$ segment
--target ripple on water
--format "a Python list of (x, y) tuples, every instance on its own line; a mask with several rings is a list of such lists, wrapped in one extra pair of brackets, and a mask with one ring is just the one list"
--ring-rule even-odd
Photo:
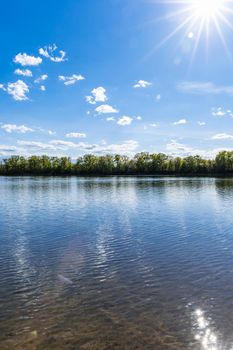
[(0, 348), (4, 350), (80, 349), (159, 350), (229, 350), (233, 349), (233, 309), (232, 220), (233, 180), (214, 179), (158, 178), (17, 178), (6, 178), (0, 177)]

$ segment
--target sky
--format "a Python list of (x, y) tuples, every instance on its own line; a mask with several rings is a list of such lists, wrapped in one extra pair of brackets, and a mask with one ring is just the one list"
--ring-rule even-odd
[(34, 2), (27, 0), (16, 1), (2, 2), (0, 16), (0, 156), (21, 155), (25, 156), (46, 154), (50, 156), (69, 156), (74, 159), (85, 154), (125, 154), (131, 156), (140, 152), (163, 152), (173, 156), (200, 155), (204, 157), (213, 157), (221, 150), (233, 149), (233, 45), (233, 0), (161, 0), (55, 0)]

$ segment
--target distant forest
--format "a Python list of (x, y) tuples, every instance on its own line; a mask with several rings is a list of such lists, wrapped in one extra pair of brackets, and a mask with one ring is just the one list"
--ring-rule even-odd
[(121, 155), (104, 155), (106, 156), (87, 155), (80, 157), (74, 162), (68, 157), (63, 157), (33, 156), (27, 158), (20, 156), (13, 156), (3, 160), (0, 164), (0, 175), (54, 175), (84, 175), (88, 176), (101, 175), (188, 175), (233, 175), (233, 151), (222, 151), (213, 159), (204, 159), (199, 156), (177, 157), (172, 157), (162, 153), (155, 154), (145, 153), (140, 153), (131, 158)]

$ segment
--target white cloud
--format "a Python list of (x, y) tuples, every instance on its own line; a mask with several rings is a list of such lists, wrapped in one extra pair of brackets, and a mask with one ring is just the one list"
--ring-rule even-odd
[(18, 69), (20, 68), (16, 69), (14, 73), (18, 75), (24, 76), (27, 77), (32, 77), (33, 75), (31, 71), (32, 70), (26, 69)]
[(56, 147), (55, 147), (52, 145), (36, 141), (30, 141), (18, 140), (17, 143), (18, 145), (22, 146), (27, 149), (28, 149), (33, 152), (37, 151), (41, 151), (42, 150), (43, 152), (48, 151), (56, 151)]
[(77, 143), (68, 141), (60, 140), (52, 140), (54, 141), (50, 141), (50, 144), (54, 146), (60, 147), (60, 149), (67, 150), (71, 149), (86, 150), (86, 151), (95, 149), (98, 146), (94, 144), (90, 144), (83, 142), (81, 142)]
[(0, 155), (11, 155), (15, 154), (28, 156), (36, 154), (38, 155), (47, 154), (51, 156), (55, 155), (60, 156), (70, 155), (73, 154), (75, 158), (77, 154), (85, 154), (89, 152), (96, 154), (125, 154), (131, 156), (136, 153), (136, 151), (138, 148), (138, 142), (133, 140), (123, 141), (122, 143), (114, 144), (107, 144), (104, 140), (98, 144), (91, 144), (83, 142), (78, 142), (78, 143), (61, 140), (53, 140), (47, 143), (36, 141), (32, 141), (18, 140), (17, 143), (18, 146), (0, 145)]
[(47, 80), (48, 76), (47, 74), (44, 74), (42, 75), (35, 80), (34, 82), (37, 83), (41, 83), (43, 81)]
[(56, 132), (51, 130), (48, 130), (48, 134), (51, 135), (56, 135)]
[(46, 91), (46, 87), (43, 85), (41, 85), (40, 88), (41, 91)]
[(154, 123), (150, 124), (150, 126), (154, 128), (158, 127), (158, 124)]
[(68, 138), (86, 138), (86, 134), (84, 133), (70, 132), (72, 133), (67, 133), (66, 136)]
[(226, 112), (225, 114), (225, 110), (224, 112), (220, 106), (219, 108), (215, 109), (212, 110), (212, 115), (214, 116), (221, 117), (225, 116)]
[(60, 57), (56, 56), (58, 57), (50, 57), (51, 61), (58, 63), (63, 62), (68, 59), (65, 58), (66, 54), (66, 52), (62, 50), (60, 50), (59, 53), (60, 53)]
[(15, 132), (18, 133), (22, 133), (33, 132), (34, 130), (24, 125), (7, 124), (4, 124), (0, 126), (0, 128), (9, 133)]
[(92, 95), (93, 96), (86, 96), (86, 101), (91, 104), (96, 104), (98, 102), (106, 102), (108, 99), (106, 95), (106, 89), (102, 87), (97, 87), (99, 88), (95, 88), (91, 91)]
[(49, 59), (53, 62), (59, 63), (68, 60), (64, 57), (66, 56), (66, 52), (62, 50), (59, 51), (60, 56), (55, 56), (53, 55), (57, 48), (57, 47), (54, 43), (53, 45), (45, 46), (44, 48), (40, 48), (39, 50), (39, 54)]
[(131, 124), (133, 120), (134, 119), (128, 116), (123, 116), (118, 120), (117, 124), (121, 126), (126, 126)]
[(141, 116), (137, 116), (136, 119), (140, 121), (141, 119), (142, 121), (142, 117)]
[(176, 156), (181, 154), (184, 155), (188, 155), (192, 154), (193, 151), (192, 148), (186, 146), (186, 145), (176, 142), (178, 141), (172, 140), (171, 141), (171, 142), (166, 145), (166, 149), (168, 153), (173, 155)]
[(115, 121), (115, 118), (113, 117), (107, 117), (106, 120), (109, 121)]
[(14, 59), (14, 62), (22, 65), (23, 66), (36, 66), (42, 63), (42, 59), (41, 57), (37, 57), (28, 55), (25, 53), (20, 53), (16, 55)]
[(0, 145), (0, 156), (7, 156), (12, 155), (17, 153), (17, 147), (13, 146), (4, 145)]
[(177, 89), (183, 92), (197, 94), (211, 94), (215, 95), (222, 94), (226, 94), (233, 95), (233, 86), (218, 86), (211, 82), (182, 82), (177, 85)]
[(103, 144), (103, 141), (100, 145), (96, 144), (90, 144), (82, 142), (77, 143), (60, 140), (54, 140), (49, 143), (54, 146), (60, 147), (64, 150), (74, 149), (79, 150), (86, 152), (86, 151), (90, 151), (97, 154), (100, 153), (105, 153), (114, 154), (118, 153), (125, 154), (131, 154), (137, 150), (138, 146), (138, 142), (133, 140), (126, 141), (122, 143), (118, 144), (112, 144), (108, 145), (104, 142)]
[(85, 98), (87, 103), (94, 104), (92, 105), (96, 104), (96, 103), (93, 96), (86, 96)]
[(213, 108), (212, 111), (212, 115), (215, 117), (222, 117), (227, 116), (233, 118), (233, 112), (230, 110), (225, 110), (221, 107), (217, 108)]
[(66, 86), (75, 84), (77, 82), (86, 79), (81, 75), (77, 75), (73, 74), (72, 76), (63, 76), (61, 75), (58, 77), (60, 81), (63, 81)]
[(159, 94), (156, 95), (156, 100), (159, 101), (161, 100), (161, 95)]
[(173, 123), (173, 125), (182, 125), (187, 124), (187, 120), (185, 119), (180, 119), (180, 120)]
[[(199, 155), (200, 156), (207, 159), (214, 158), (222, 149), (219, 148), (215, 149), (206, 149), (208, 150), (198, 149), (194, 148), (180, 143), (175, 140), (171, 140), (171, 142), (166, 145), (166, 152), (170, 155), (174, 157), (183, 157)], [(224, 149), (228, 150), (225, 148), (224, 148)]]
[(48, 134), (51, 136), (54, 135), (56, 135), (56, 131), (49, 130), (41, 128), (42, 127), (37, 127), (36, 130), (38, 130), (43, 133)]
[(29, 93), (29, 88), (27, 84), (21, 80), (19, 80), (13, 83), (8, 83), (6, 87), (2, 84), (0, 84), (0, 89), (1, 89), (6, 92), (13, 97), (16, 101), (20, 101), (27, 100), (28, 98), (26, 94)]
[(205, 126), (206, 124), (206, 122), (204, 122), (198, 121), (198, 125), (201, 126)]
[(99, 114), (103, 114), (118, 113), (119, 111), (113, 107), (109, 105), (105, 104), (106, 105), (101, 105), (96, 108), (95, 111)]
[(132, 86), (135, 88), (146, 88), (152, 85), (153, 84), (149, 82), (144, 80), (138, 80), (135, 85)]
[(211, 138), (214, 140), (226, 140), (233, 139), (233, 135), (225, 133), (220, 133), (215, 135)]
[(139, 145), (137, 141), (133, 140), (128, 140), (130, 141), (126, 141), (120, 144), (113, 144), (99, 147), (99, 152), (115, 154), (126, 154), (131, 155), (135, 153)]

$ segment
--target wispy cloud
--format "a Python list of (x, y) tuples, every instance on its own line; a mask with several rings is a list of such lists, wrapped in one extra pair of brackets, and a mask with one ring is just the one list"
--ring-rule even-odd
[(99, 114), (105, 114), (118, 113), (119, 111), (113, 107), (109, 105), (105, 104), (106, 105), (101, 105), (96, 108), (95, 111)]
[(112, 144), (103, 146), (99, 146), (99, 152), (102, 153), (121, 154), (131, 155), (134, 154), (137, 150), (139, 146), (138, 142), (134, 140), (130, 140), (119, 144)]
[(176, 156), (181, 154), (184, 155), (188, 155), (193, 154), (193, 149), (185, 145), (180, 143), (175, 140), (171, 140), (171, 142), (166, 145), (166, 149), (168, 153), (173, 155)]
[(19, 133), (23, 133), (23, 134), (28, 132), (32, 132), (35, 130), (24, 125), (7, 124), (2, 124), (4, 125), (0, 125), (1, 130), (2, 129), (8, 133), (12, 133), (14, 132)]
[(111, 122), (115, 122), (116, 119), (113, 117), (108, 117), (107, 116), (106, 121)]
[(0, 89), (1, 89), (6, 92), (13, 97), (13, 99), (17, 101), (21, 101), (28, 100), (27, 93), (29, 93), (29, 88), (27, 84), (21, 80), (19, 80), (13, 83), (8, 83), (6, 87), (2, 84), (0, 84)]
[(131, 124), (133, 120), (134, 119), (128, 116), (122, 116), (117, 122), (118, 125), (122, 126), (126, 126), (131, 125)]
[(51, 144), (49, 144), (37, 141), (32, 141), (18, 140), (17, 143), (19, 146), (23, 146), (24, 148), (33, 152), (36, 151), (56, 151), (56, 147), (55, 147)]
[(84, 142), (73, 142), (62, 140), (53, 140), (47, 143), (40, 142), (36, 141), (17, 140), (17, 147), (13, 146), (6, 146), (2, 145), (2, 151), (0, 145), (0, 155), (1, 151), (10, 154), (22, 154), (26, 155), (39, 154), (44, 154), (45, 152), (49, 155), (66, 155), (73, 151), (78, 151), (83, 154), (90, 152), (96, 154), (124, 154), (133, 155), (137, 150), (139, 145), (137, 141), (133, 140), (124, 141), (120, 143), (112, 144), (107, 144), (106, 142), (102, 142), (99, 144), (91, 144)]
[(37, 57), (28, 55), (25, 53), (20, 53), (16, 55), (14, 59), (14, 62), (23, 66), (37, 66), (42, 63), (42, 59), (41, 57)]
[(73, 149), (88, 150), (92, 150), (97, 146), (94, 144), (90, 144), (83, 142), (75, 143), (75, 142), (60, 140), (52, 140), (54, 141), (50, 141), (50, 144), (54, 146), (60, 147), (60, 149), (66, 150)]
[(173, 125), (182, 125), (187, 124), (187, 120), (185, 119), (180, 119), (180, 120), (173, 123)]
[(77, 82), (85, 79), (82, 75), (78, 75), (74, 74), (71, 76), (63, 76), (61, 75), (58, 77), (60, 81), (63, 81), (66, 86), (73, 85)]
[(213, 158), (223, 149), (218, 148), (214, 149), (213, 148), (209, 149), (199, 149), (192, 147), (186, 145), (178, 142), (175, 140), (171, 140), (166, 146), (166, 152), (170, 155), (174, 157), (183, 157), (199, 155), (202, 157), (208, 159)]
[(68, 138), (86, 138), (87, 134), (86, 136), (86, 133), (82, 133), (72, 132), (71, 133), (67, 133), (66, 136)]
[(106, 102), (108, 99), (106, 95), (106, 89), (102, 87), (97, 87), (99, 88), (94, 88), (91, 92), (92, 96), (86, 96), (86, 101), (89, 103), (94, 105), (95, 104), (98, 102)]
[(56, 135), (56, 131), (48, 130), (48, 134), (51, 135), (49, 136)]
[(212, 115), (215, 117), (225, 117), (225, 116), (233, 118), (233, 113), (230, 109), (226, 110), (225, 110), (221, 107), (217, 108), (213, 108), (212, 111)]
[(45, 57), (49, 59), (53, 62), (59, 63), (68, 60), (64, 57), (66, 56), (66, 52), (62, 50), (59, 51), (60, 56), (54, 56), (54, 52), (57, 50), (57, 46), (54, 44), (52, 45), (46, 46), (42, 48), (39, 49), (39, 53), (40, 55)]
[(41, 132), (49, 135), (52, 136), (56, 135), (56, 131), (44, 129), (40, 127), (39, 127), (35, 128), (35, 129)]
[(18, 152), (17, 147), (13, 146), (5, 145), (0, 145), (0, 156), (8, 156), (13, 155), (13, 154)]
[(44, 81), (48, 79), (48, 74), (44, 74), (40, 76), (36, 79), (35, 80), (34, 82), (37, 83), (42, 83), (40, 82)]
[(215, 95), (222, 94), (226, 94), (233, 95), (233, 85), (231, 86), (218, 86), (211, 82), (201, 82), (189, 81), (187, 82), (182, 82), (177, 85), (177, 89), (180, 91), (188, 93), (199, 94), (211, 94)]
[(152, 85), (153, 84), (145, 80), (139, 80), (132, 86), (135, 88), (146, 88)]
[(206, 124), (206, 122), (203, 122), (199, 121), (197, 122), (199, 126), (205, 126)]
[(218, 134), (217, 134), (213, 136), (212, 137), (213, 140), (228, 140), (233, 139), (233, 135), (225, 133), (220, 133)]
[(20, 68), (17, 69), (13, 72), (17, 75), (28, 77), (32, 77), (33, 75), (31, 71), (32, 70), (26, 69), (18, 69)]

